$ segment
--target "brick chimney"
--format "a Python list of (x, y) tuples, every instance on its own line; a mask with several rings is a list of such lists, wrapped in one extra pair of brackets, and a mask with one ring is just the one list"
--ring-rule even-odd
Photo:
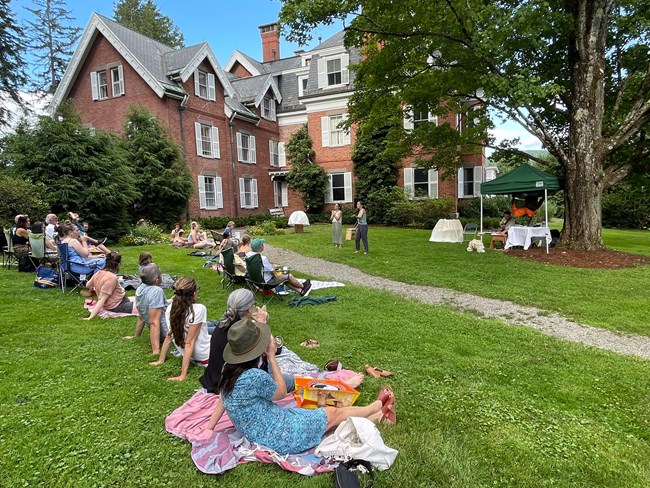
[(267, 24), (259, 26), (260, 34), (262, 42), (263, 54), (263, 62), (265, 62), (280, 59), (280, 43), (278, 29), (278, 23)]

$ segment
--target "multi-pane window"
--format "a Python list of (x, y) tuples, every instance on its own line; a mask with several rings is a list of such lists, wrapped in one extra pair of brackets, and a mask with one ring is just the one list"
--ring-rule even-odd
[(103, 71), (98, 71), (97, 74), (98, 96), (99, 99), (104, 99), (108, 98), (108, 88), (106, 72), (105, 70)]
[(212, 101), (216, 100), (215, 75), (201, 70), (197, 70), (194, 72), (195, 88), (195, 95), (201, 98)]
[(258, 208), (257, 179), (245, 177), (247, 178), (239, 178), (240, 194), (240, 198), (241, 208), (249, 209), (250, 208)]
[(298, 88), (299, 92), (298, 95), (301, 97), (306, 93), (308, 81), (308, 75), (303, 75), (298, 77)]
[(218, 128), (207, 123), (195, 122), (195, 131), (197, 155), (208, 158), (220, 158), (220, 152), (219, 133)]
[(349, 130), (343, 126), (343, 122), (347, 119), (348, 114), (344, 113), (345, 114), (338, 114), (321, 117), (322, 141), (322, 147), (333, 147), (347, 145), (351, 143)]
[(406, 106), (404, 109), (404, 116), (403, 125), (405, 130), (409, 131), (423, 124), (430, 123), (438, 124), (438, 119), (437, 115), (431, 113), (426, 106), (422, 107), (414, 107)]
[(344, 129), (340, 125), (343, 121), (343, 115), (336, 115), (334, 116), (330, 116), (330, 146), (339, 146), (344, 144)]
[(412, 168), (404, 168), (404, 185), (405, 191), (409, 196), (411, 198), (438, 198), (438, 172), (434, 169)]
[(326, 196), (326, 203), (333, 203), (338, 202), (343, 203), (352, 201), (352, 174), (348, 172), (329, 173), (329, 187)]
[(318, 87), (321, 88), (335, 87), (341, 85), (345, 85), (349, 83), (349, 71), (348, 67), (349, 63), (349, 54), (341, 54), (341, 55), (318, 59)]
[(199, 185), (199, 189), (200, 209), (212, 209), (223, 208), (223, 199), (221, 178), (217, 176), (205, 175), (199, 175), (198, 179)]
[(275, 100), (269, 97), (264, 97), (262, 105), (262, 116), (269, 120), (276, 120), (276, 111)]
[(124, 94), (124, 84), (122, 66), (120, 66), (111, 68), (111, 72), (112, 94), (114, 96), (119, 96)]
[(286, 207), (288, 204), (288, 190), (287, 181), (276, 180), (273, 182), (274, 186), (274, 204), (276, 208), (282, 207)]
[(256, 163), (256, 149), (255, 136), (241, 132), (237, 132), (237, 139), (238, 161), (246, 163)]
[(269, 142), (270, 164), (271, 166), (275, 166), (275, 167), (279, 166), (279, 142), (274, 140), (270, 140)]
[(341, 58), (327, 60), (327, 81), (329, 86), (333, 85), (337, 85), (342, 83), (342, 79)]
[(463, 180), (464, 184), (463, 189), (463, 194), (467, 196), (473, 195), (474, 191), (474, 173), (473, 168), (463, 168), (464, 175), (463, 176)]
[(475, 197), (480, 196), (480, 186), (483, 181), (483, 166), (476, 166), (474, 167), (469, 167), (459, 168), (458, 173), (458, 197), (461, 198)]

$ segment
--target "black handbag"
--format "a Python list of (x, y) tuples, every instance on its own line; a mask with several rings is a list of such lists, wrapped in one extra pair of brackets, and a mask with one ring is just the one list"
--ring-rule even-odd
[(351, 469), (358, 466), (363, 466), (368, 473), (370, 479), (365, 488), (373, 488), (374, 476), (371, 465), (368, 461), (357, 459), (351, 459), (349, 461), (339, 464), (335, 470), (335, 488), (361, 488), (357, 474), (357, 473)]

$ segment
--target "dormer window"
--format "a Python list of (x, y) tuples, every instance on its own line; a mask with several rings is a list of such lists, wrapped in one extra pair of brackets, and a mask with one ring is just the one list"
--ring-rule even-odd
[(196, 70), (194, 74), (195, 86), (195, 95), (203, 99), (212, 101), (216, 101), (215, 75), (201, 70)]
[(264, 97), (262, 104), (262, 117), (266, 119), (276, 121), (276, 112), (275, 99), (268, 97)]
[(349, 54), (342, 54), (342, 55), (319, 59), (318, 62), (318, 84), (319, 88), (326, 88), (349, 84), (349, 72), (348, 68), (349, 62)]

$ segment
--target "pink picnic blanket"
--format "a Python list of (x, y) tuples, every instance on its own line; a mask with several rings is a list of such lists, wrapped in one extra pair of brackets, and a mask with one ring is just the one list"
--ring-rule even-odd
[[(188, 440), (192, 444), (191, 455), (193, 461), (200, 471), (207, 474), (220, 474), (240, 464), (255, 461), (267, 463), (275, 463), (285, 470), (309, 476), (319, 473), (333, 471), (338, 463), (315, 455), (314, 448), (299, 454), (281, 455), (267, 447), (251, 443), (236, 430), (226, 412), (212, 431), (202, 427), (209, 420), (218, 396), (200, 389), (190, 399), (166, 418), (165, 427), (168, 432), (182, 439)], [(357, 373), (347, 370), (342, 370), (337, 372), (324, 372), (310, 375), (319, 378), (346, 380)], [(276, 403), (284, 408), (297, 407), (296, 401), (291, 393)]]

